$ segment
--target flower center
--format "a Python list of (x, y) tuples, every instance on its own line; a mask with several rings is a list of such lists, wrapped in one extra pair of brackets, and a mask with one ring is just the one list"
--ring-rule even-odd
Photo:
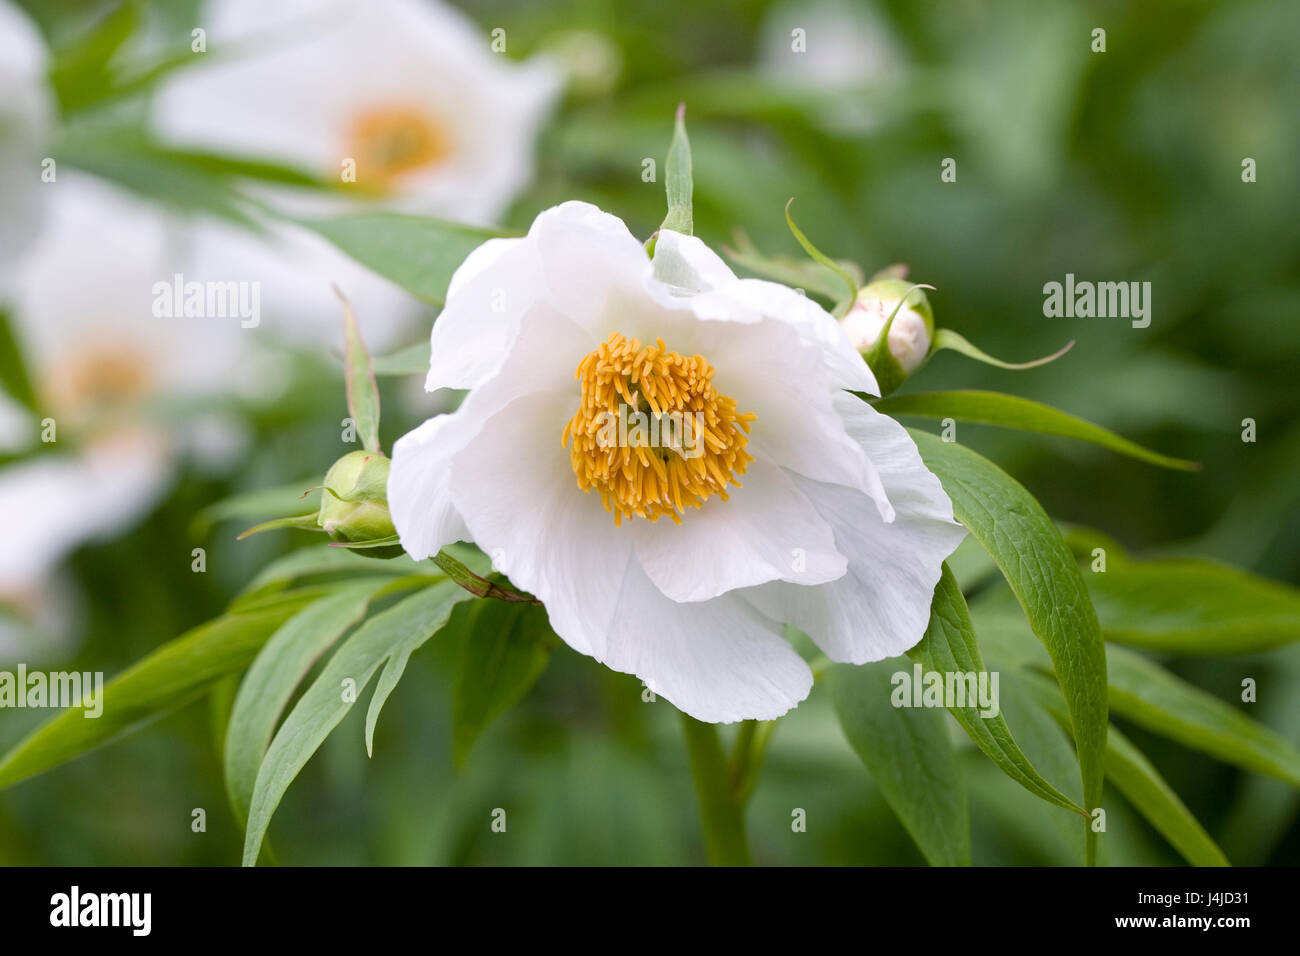
[(607, 341), (582, 359), (575, 374), (581, 383), (581, 403), (563, 433), (562, 444), (569, 447), (578, 486), (585, 492), (596, 490), (619, 526), (624, 517), (640, 516), (653, 521), (666, 514), (678, 524), (686, 507), (699, 507), (713, 494), (727, 501), (727, 484), (740, 485), (739, 477), (754, 458), (745, 451), (753, 413), (738, 413), (735, 401), (712, 387), (713, 369), (702, 355), (687, 357), (667, 349), (661, 338), (651, 347), (613, 332)]
[(67, 414), (76, 415), (102, 412), (105, 408), (124, 405), (142, 398), (148, 394), (153, 384), (153, 376), (150, 369), (147, 354), (129, 345), (102, 341), (85, 344), (48, 371), (48, 400)]
[(396, 179), (406, 173), (438, 163), (452, 152), (452, 141), (448, 131), (438, 118), (417, 107), (402, 105), (387, 105), (366, 109), (353, 117), (346, 134), (346, 154), (356, 160), (359, 182), (379, 190), (388, 189)]

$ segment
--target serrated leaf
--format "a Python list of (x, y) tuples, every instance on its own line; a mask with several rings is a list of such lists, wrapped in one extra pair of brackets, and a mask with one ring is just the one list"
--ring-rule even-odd
[(1293, 587), (1206, 560), (1191, 558), (1143, 562), (1111, 559), (1109, 550), (1107, 571), (1087, 575), (1093, 599), (1106, 639), (1157, 651), (1201, 655), (1242, 655), (1267, 651), (1300, 640), (1300, 592)]
[[(929, 625), (921, 641), (908, 652), (908, 657), (922, 665), (925, 670), (941, 673), (982, 673), (986, 672), (964, 597), (950, 569), (945, 563), (933, 600)], [(948, 707), (949, 711), (981, 750), (1008, 776), (1034, 795), (1057, 806), (1085, 815), (1085, 811), (1041, 776), (1020, 749), (1003, 715), (983, 716), (976, 702), (972, 701), (965, 705)]]
[(500, 236), (500, 232), (432, 218), (389, 212), (351, 214), (327, 219), (293, 220), (327, 239), (352, 258), (396, 283), (423, 300), (439, 306), (444, 302), (451, 276), (470, 253), (489, 239)]
[(862, 760), (894, 812), (932, 865), (969, 865), (971, 860), (969, 811), (964, 778), (956, 761), (941, 710), (921, 707), (895, 707), (891, 702), (891, 675), (910, 666), (904, 659), (897, 658), (861, 665), (834, 665), (828, 673), (835, 710), (847, 739)]
[(83, 706), (68, 708), (36, 729), (0, 760), (0, 789), (49, 769), (141, 727), (170, 710), (197, 698), (215, 681), (246, 666), (280, 625), (322, 595), (306, 588), (302, 594), (279, 594), (275, 602), (254, 610), (229, 613), (197, 627), (154, 651), (103, 686), (103, 713), (97, 718), (86, 718)]
[[(1108, 726), (1106, 652), (1084, 579), (1061, 534), (1034, 497), (996, 465), (972, 451), (928, 433), (911, 430), (923, 460), (938, 477), (952, 501), (956, 518), (983, 544), (998, 565), (1024, 611), (1035, 634), (1048, 650), (1069, 708), (1079, 759), (1085, 810), (1101, 806), (1106, 732)], [(1086, 862), (1092, 866), (1096, 859), (1096, 836), (1088, 826)]]
[(246, 818), (258, 770), (283, 710), (317, 658), (338, 640), (344, 632), (361, 618), (374, 593), (389, 582), (386, 577), (378, 581), (371, 579), (349, 585), (309, 606), (283, 624), (263, 647), (239, 685), (225, 734), (224, 759), (226, 789), (237, 818), (242, 824)]
[(542, 608), (525, 604), (483, 600), (471, 606), (464, 633), (453, 693), (453, 752), (455, 765), (462, 768), (474, 743), (490, 723), (518, 703), (545, 669), (552, 648), (558, 641)]
[(660, 228), (688, 235), (693, 235), (693, 183), (690, 145), (685, 126), (685, 104), (680, 104), (676, 113), (673, 136), (667, 158), (665, 172), (665, 184), (668, 208), (666, 216)]
[[(1142, 752), (1113, 726), (1108, 731), (1106, 770), (1107, 776), (1136, 809), (1192, 864), (1198, 866), (1228, 866), (1230, 861)], [(1068, 716), (1059, 689), (1050, 679), (1041, 674), (1023, 674), (1039, 703), (1068, 730)]]
[(1145, 448), (1111, 431), (1046, 405), (1017, 396), (997, 392), (973, 390), (960, 390), (889, 397), (873, 403), (878, 411), (893, 416), (915, 416), (936, 419), (951, 418), (958, 421), (993, 425), (1081, 440), (1148, 463), (1179, 470), (1195, 470), (1200, 467), (1197, 463), (1171, 457)]
[(1112, 646), (1108, 652), (1112, 710), (1116, 715), (1150, 731), (1239, 767), (1278, 778), (1300, 788), (1300, 753), (1275, 732), (1246, 716), (1222, 700), (1184, 681), (1136, 653)]
[[(340, 646), (317, 678), (303, 694), (274, 737), (258, 772), (249, 809), (243, 857), (244, 866), (254, 865), (273, 814), (292, 781), (330, 733), (346, 715), (377, 670), (391, 656), (409, 646), (418, 646), (434, 635), (446, 621), (454, 605), (470, 596), (452, 581), (441, 581), (372, 616)], [(351, 681), (345, 698), (344, 681)]]

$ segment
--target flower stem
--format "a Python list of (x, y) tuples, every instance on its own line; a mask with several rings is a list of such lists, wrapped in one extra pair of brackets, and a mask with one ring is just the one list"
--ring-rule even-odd
[(716, 866), (750, 866), (751, 859), (746, 839), (743, 804), (733, 788), (727, 761), (714, 725), (701, 722), (683, 714), (683, 728), (699, 803), (709, 863)]

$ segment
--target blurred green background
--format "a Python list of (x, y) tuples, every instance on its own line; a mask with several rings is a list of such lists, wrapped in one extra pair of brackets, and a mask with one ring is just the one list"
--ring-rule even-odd
[[(797, 254), (782, 214), (788, 198), (801, 228), (827, 253), (874, 269), (905, 261), (914, 281), (930, 283), (936, 319), (1008, 361), (1031, 359), (1078, 340), (1066, 359), (1031, 372), (1001, 372), (943, 352), (904, 389), (991, 388), (1033, 397), (1205, 466), (1196, 475), (1161, 470), (1067, 441), (961, 425), (961, 439), (1015, 474), (1058, 520), (1102, 528), (1138, 554), (1194, 553), (1231, 562), (1265, 576), (1300, 584), (1300, 429), (1295, 388), (1300, 362), (1300, 57), (1300, 7), (1293, 1), (1103, 3), (967, 0), (948, 3), (498, 2), (461, 4), (484, 29), (507, 27), (512, 58), (563, 50), (579, 72), (538, 145), (538, 176), (507, 219), (522, 229), (538, 210), (572, 197), (598, 203), (647, 237), (663, 218), (663, 184), (642, 182), (642, 158), (664, 160), (675, 104), (686, 102), (694, 160), (696, 233), (717, 248), (741, 229), (766, 253)], [(678, 864), (705, 860), (675, 709), (639, 700), (639, 682), (562, 648), (528, 698), (486, 732), (460, 774), (451, 767), (449, 681), (456, 648), (436, 641), (413, 659), (365, 756), (360, 713), (349, 717), (291, 788), (270, 832), (279, 860), (294, 864)], [(229, 480), (188, 474), (139, 527), (117, 540), (80, 548), (68, 565), (86, 609), (85, 637), (68, 666), (111, 673), (216, 612), (265, 560), (307, 539), (270, 536), (236, 544), (237, 522), (195, 529), (196, 512), (231, 493), (294, 481), (334, 460), (343, 392), (328, 362), (291, 402), (257, 418), (254, 448)], [(0, 794), (0, 864), (233, 864), (242, 839), (226, 807), (208, 705), (199, 701), (125, 740)], [(918, 864), (922, 859), (848, 746), (821, 687), (779, 726), (748, 819), (756, 860), (776, 864)], [(1300, 863), (1297, 792), (1125, 726), (1236, 864)], [(1074, 863), (1055, 811), (1022, 792), (968, 747), (976, 863)], [(1264, 689), (1251, 715), (1300, 742), (1300, 646), (1255, 659), (1174, 662), (1174, 672), (1232, 701), (1245, 673)], [(1069, 273), (1081, 279), (1151, 281), (1154, 319), (1146, 330), (1119, 319), (1044, 318), (1042, 286)], [(791, 30), (819, 16), (872, 24), (870, 49), (849, 49), (834, 75), (818, 77), (788, 56)], [(1178, 863), (1178, 856), (1112, 792), (1109, 863)], [(111, 3), (25, 2), (55, 47), (83, 33)], [(419, 405), (388, 401), (383, 431), (394, 437), (423, 418)], [(8, 747), (41, 719), (39, 711), (0, 714), (0, 747)], [(157, 0), (155, 22), (188, 35), (194, 5)], [(209, 574), (191, 574), (187, 554), (207, 547)], [(191, 832), (191, 809), (207, 809), (207, 833)], [(505, 835), (488, 827), (495, 807), (509, 812)], [(1093, 28), (1106, 29), (1107, 52), (1090, 52)], [(790, 831), (794, 808), (807, 810), (807, 833)], [(1257, 421), (1258, 442), (1242, 443), (1242, 419)], [(1256, 160), (1258, 182), (1242, 183), (1243, 158)], [(955, 158), (957, 182), (941, 182), (940, 163)], [(1071, 794), (1078, 780), (1052, 780)]]

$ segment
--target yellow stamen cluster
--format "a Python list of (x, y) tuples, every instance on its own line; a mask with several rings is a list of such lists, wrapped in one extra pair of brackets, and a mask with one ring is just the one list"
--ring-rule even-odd
[[(607, 341), (582, 359), (575, 374), (581, 383), (582, 402), (563, 432), (562, 444), (570, 448), (571, 460), (579, 487), (585, 492), (595, 489), (619, 526), (624, 518), (639, 516), (654, 521), (665, 514), (678, 524), (686, 507), (699, 507), (713, 494), (727, 501), (727, 485), (737, 485), (753, 457), (745, 451), (753, 413), (738, 413), (734, 399), (718, 393), (712, 384), (714, 369), (703, 356), (686, 357), (667, 348), (661, 338), (651, 347), (613, 332)], [(643, 429), (622, 430), (619, 441), (609, 441), (611, 419), (643, 411), (656, 426), (651, 433), (660, 434), (658, 425), (670, 419), (688, 420), (689, 448), (679, 441), (652, 440)], [(663, 433), (672, 432), (665, 423)]]
[(387, 191), (402, 175), (436, 164), (449, 156), (453, 147), (449, 134), (437, 117), (418, 107), (403, 105), (383, 105), (364, 110), (354, 117), (346, 132), (345, 154), (356, 160), (357, 183), (361, 187), (380, 192)]

